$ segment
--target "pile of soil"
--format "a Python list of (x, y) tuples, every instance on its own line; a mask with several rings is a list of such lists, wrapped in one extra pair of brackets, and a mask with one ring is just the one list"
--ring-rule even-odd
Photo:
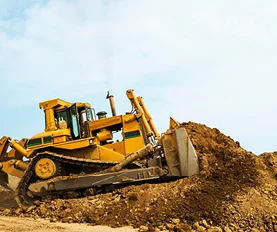
[(6, 189), (1, 186), (0, 187), (0, 209), (3, 208), (8, 208), (17, 207), (17, 205), (14, 199), (14, 192), (11, 191)]
[[(14, 192), (6, 189), (4, 187), (0, 186), (0, 209), (3, 208), (13, 208), (17, 207), (17, 204), (14, 198)], [(19, 181), (19, 178), (11, 176), (9, 178), (9, 185), (12, 189), (16, 190), (15, 189)]]
[(52, 221), (87, 223), (95, 225), (107, 225), (115, 227), (130, 225), (134, 227), (139, 227), (141, 231), (158, 231), (162, 230), (177, 231), (237, 231), (241, 230), (256, 231), (277, 231), (277, 152), (263, 154), (258, 156), (241, 148), (239, 143), (214, 128), (210, 128), (202, 124), (190, 122), (181, 124), (187, 130), (199, 158), (201, 174), (167, 183), (153, 184), (145, 184), (137, 186), (131, 186), (108, 193), (85, 198), (66, 200), (50, 200), (36, 203), (27, 210), (17, 209), (0, 209), (3, 215), (29, 216), (36, 218), (46, 218)]

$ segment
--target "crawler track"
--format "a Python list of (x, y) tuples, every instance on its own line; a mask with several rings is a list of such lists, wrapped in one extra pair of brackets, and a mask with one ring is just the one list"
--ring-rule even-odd
[[(39, 199), (31, 193), (30, 193), (28, 189), (29, 185), (36, 182), (40, 180), (35, 173), (35, 166), (38, 160), (42, 158), (48, 158), (53, 160), (57, 162), (62, 165), (67, 164), (83, 169), (90, 170), (90, 173), (97, 172), (113, 166), (118, 162), (109, 162), (94, 160), (83, 159), (81, 158), (69, 157), (51, 152), (45, 151), (47, 152), (42, 152), (37, 154), (31, 161), (24, 175), (21, 179), (15, 191), (15, 198), (19, 206), (24, 208), (32, 205), (33, 201)], [(48, 192), (47, 195), (52, 194), (56, 194), (56, 192)], [(68, 178), (68, 174), (67, 176), (61, 176), (58, 178)]]

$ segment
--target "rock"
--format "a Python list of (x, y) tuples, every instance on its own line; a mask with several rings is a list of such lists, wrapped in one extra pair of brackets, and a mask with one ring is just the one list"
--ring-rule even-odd
[(22, 211), (22, 209), (20, 208), (18, 208), (13, 212), (17, 215), (19, 215)]
[(202, 226), (198, 226), (196, 229), (197, 232), (202, 232), (206, 231), (206, 228)]
[(11, 212), (11, 210), (9, 209), (5, 209), (3, 212), (4, 215), (9, 215)]
[(66, 202), (64, 202), (63, 206), (66, 208), (71, 208), (72, 206), (72, 204), (68, 201)]
[(213, 226), (211, 227), (206, 231), (211, 232), (222, 232), (222, 229), (219, 227)]
[(237, 224), (231, 223), (230, 222), (229, 227), (231, 227), (231, 231), (233, 229), (234, 230), (238, 230), (240, 228), (236, 225)]
[(63, 206), (63, 203), (61, 201), (57, 201), (56, 204), (56, 208), (59, 209)]
[(37, 206), (38, 206), (42, 203), (38, 200), (37, 200), (32, 203)]
[(165, 226), (161, 225), (157, 227), (162, 231), (166, 229)]
[(179, 232), (183, 232), (192, 231), (192, 230), (191, 226), (186, 223), (179, 223), (179, 225), (178, 223), (174, 229), (174, 231)]
[(174, 229), (175, 225), (171, 224), (172, 223), (167, 223), (166, 226), (168, 229)]
[(179, 218), (175, 218), (171, 220), (174, 224), (179, 224), (180, 223), (180, 219)]
[(57, 222), (57, 219), (55, 218), (50, 218), (50, 222)]
[(65, 213), (70, 214), (71, 213), (71, 209), (69, 208), (68, 208), (64, 210)]
[(197, 223), (194, 223), (193, 228), (198, 232), (206, 231), (206, 228), (203, 226), (199, 225), (199, 222), (195, 222)]
[(100, 215), (94, 215), (92, 219), (92, 221), (97, 222), (101, 219), (99, 216)]
[(252, 227), (250, 231), (253, 232), (260, 232), (260, 230), (253, 228)]
[(34, 206), (27, 207), (29, 208), (25, 211), (28, 213), (32, 211), (37, 207), (33, 205)]
[(226, 225), (223, 229), (224, 232), (232, 232), (232, 230), (227, 226)]
[(104, 207), (100, 204), (95, 207), (97, 209), (102, 209)]
[(143, 226), (143, 225), (139, 227), (139, 231), (144, 232), (148, 231), (149, 228), (147, 226)]
[(127, 193), (127, 198), (132, 201), (134, 201), (138, 200), (138, 194), (136, 193), (129, 193), (128, 195)]
[(116, 203), (120, 202), (121, 198), (121, 196), (117, 196), (114, 200), (115, 203), (116, 201)]
[(66, 217), (64, 217), (64, 219), (63, 217), (61, 221), (64, 223), (66, 223), (70, 220)]
[(201, 223), (205, 228), (209, 228), (210, 226), (205, 219), (201, 221)]
[(41, 214), (44, 215), (46, 214), (48, 210), (47, 209), (45, 205), (41, 205), (39, 209)]
[(196, 229), (200, 226), (198, 222), (195, 222), (193, 225), (193, 229)]

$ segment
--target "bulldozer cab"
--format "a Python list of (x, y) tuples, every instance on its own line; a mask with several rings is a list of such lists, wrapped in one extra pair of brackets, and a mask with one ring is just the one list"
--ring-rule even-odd
[(86, 138), (90, 136), (89, 128), (87, 123), (94, 120), (92, 114), (90, 106), (88, 103), (76, 103), (72, 104), (68, 102), (59, 99), (50, 100), (45, 102), (40, 103), (40, 108), (43, 108), (45, 113), (45, 131), (54, 131), (61, 130), (59, 131), (65, 130), (66, 132), (69, 128), (72, 139), (74, 140), (82, 138)]
[(88, 122), (94, 120), (92, 114), (91, 110), (89, 107), (85, 106), (77, 106), (77, 103), (75, 103), (69, 108), (67, 113), (68, 117), (67, 123), (68, 122), (71, 133), (73, 140), (77, 139), (90, 137), (90, 133), (89, 129)]
[(73, 140), (84, 138), (86, 138), (90, 136), (90, 130), (89, 132), (88, 122), (94, 120), (92, 114), (91, 110), (89, 107), (81, 105), (80, 103), (74, 103), (73, 105), (68, 108), (63, 109), (65, 110), (59, 110), (55, 112), (54, 113), (55, 120), (57, 128), (61, 130), (66, 129), (70, 129), (71, 133), (71, 136)]

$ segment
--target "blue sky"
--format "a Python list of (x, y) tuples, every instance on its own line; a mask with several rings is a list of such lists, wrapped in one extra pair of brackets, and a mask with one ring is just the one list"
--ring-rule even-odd
[(133, 88), (138, 95), (142, 95), (160, 132), (166, 131), (170, 115), (180, 121), (193, 121), (203, 123), (211, 127), (217, 127), (224, 133), (239, 141), (243, 147), (257, 154), (266, 151), (277, 150), (277, 97), (276, 90), (277, 58), (277, 2), (273, 0), (225, 0), (197, 1), (179, 0), (164, 1), (160, 0), (120, 0), (116, 1), (86, 0), (79, 1), (75, 0), (0, 0), (0, 98), (0, 131), (2, 135), (8, 135), (14, 138), (29, 137), (43, 129), (44, 119), (43, 113), (38, 107), (38, 102), (58, 97), (70, 101), (88, 101), (98, 111), (105, 110), (109, 112), (108, 101), (104, 98), (108, 89), (116, 96), (117, 111), (123, 113), (131, 109), (125, 94), (126, 89)]

